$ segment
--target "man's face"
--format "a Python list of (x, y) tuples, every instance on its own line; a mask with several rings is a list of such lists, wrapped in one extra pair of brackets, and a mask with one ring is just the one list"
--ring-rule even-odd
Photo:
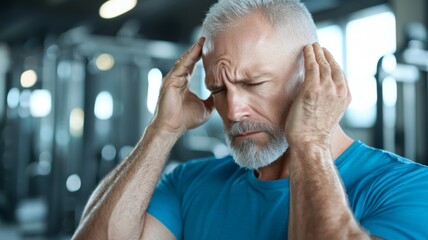
[(235, 160), (239, 165), (246, 168), (255, 169), (266, 166), (283, 155), (288, 146), (284, 133), (285, 119), (290, 106), (296, 94), (299, 84), (297, 70), (298, 57), (290, 54), (285, 42), (267, 20), (260, 13), (256, 12), (240, 20), (236, 25), (220, 33), (213, 40), (213, 46), (211, 50), (203, 53), (203, 61), (206, 74), (206, 86), (212, 92), (215, 106), (224, 123), (226, 138)]

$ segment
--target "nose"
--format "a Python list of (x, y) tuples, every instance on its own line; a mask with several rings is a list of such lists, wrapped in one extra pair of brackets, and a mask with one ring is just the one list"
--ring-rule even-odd
[(235, 89), (233, 90), (229, 90), (227, 93), (227, 98), (228, 118), (230, 121), (234, 121), (238, 122), (244, 120), (250, 116), (250, 108), (248, 104), (248, 100), (245, 96)]

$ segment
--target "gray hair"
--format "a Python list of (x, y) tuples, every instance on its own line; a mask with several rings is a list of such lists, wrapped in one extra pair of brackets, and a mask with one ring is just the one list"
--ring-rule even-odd
[(219, 33), (232, 26), (238, 20), (256, 11), (260, 11), (261, 12), (284, 39), (288, 39), (285, 37), (293, 36), (293, 39), (299, 41), (303, 41), (307, 43), (311, 43), (317, 40), (316, 28), (311, 15), (305, 5), (298, 0), (219, 0), (216, 4), (212, 5), (202, 25), (202, 36), (206, 38), (206, 42), (203, 47), (210, 49), (212, 46), (212, 39)]

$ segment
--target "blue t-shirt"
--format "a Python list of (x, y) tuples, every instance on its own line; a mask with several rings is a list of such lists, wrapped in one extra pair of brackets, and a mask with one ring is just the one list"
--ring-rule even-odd
[[(289, 211), (289, 178), (270, 181), (262, 181), (257, 179), (252, 171), (243, 169), (236, 165), (230, 156), (223, 159), (214, 159), (194, 160), (181, 165), (168, 174), (163, 176), (156, 189), (151, 201), (148, 212), (160, 221), (179, 239), (191, 240), (228, 239), (267, 239), (272, 240), (287, 239)], [(349, 201), (349, 205), (361, 226), (372, 235), (388, 239), (428, 239), (428, 167), (416, 163), (391, 153), (369, 147), (356, 140), (335, 162), (337, 168), (345, 186)]]

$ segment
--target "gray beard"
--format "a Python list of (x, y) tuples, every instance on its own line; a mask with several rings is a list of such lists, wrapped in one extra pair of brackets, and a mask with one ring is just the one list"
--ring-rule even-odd
[[(272, 126), (266, 123), (250, 121), (244, 121), (240, 122), (234, 122), (230, 128), (225, 130), (226, 143), (230, 149), (235, 162), (235, 163), (244, 168), (254, 170), (269, 165), (283, 155), (288, 148), (288, 143), (284, 135), (284, 131), (280, 128)], [(248, 132), (253, 132), (256, 131), (263, 131), (268, 134), (269, 138), (270, 138), (267, 144), (259, 145), (255, 140), (250, 138), (241, 140), (237, 143), (233, 143), (234, 136)]]

